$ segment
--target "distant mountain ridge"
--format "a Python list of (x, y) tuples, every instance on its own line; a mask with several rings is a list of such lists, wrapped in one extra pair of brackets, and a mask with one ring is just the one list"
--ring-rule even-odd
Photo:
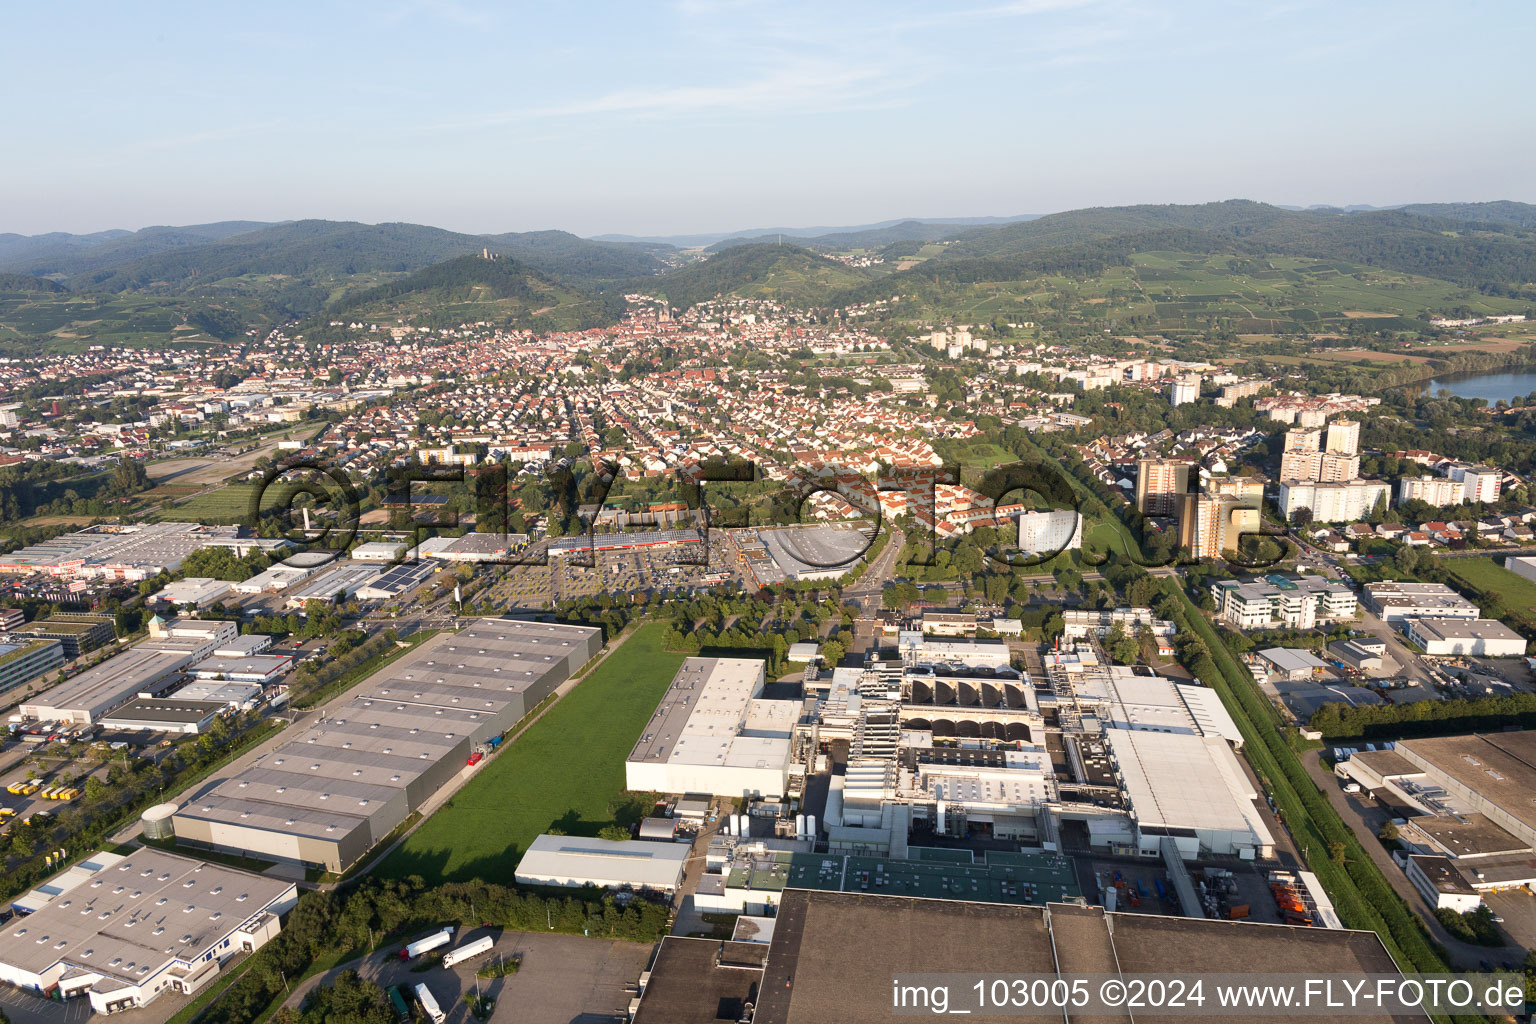
[(632, 282), (631, 286), (664, 296), (680, 310), (720, 295), (773, 299), (790, 305), (815, 306), (827, 304), (835, 295), (875, 279), (870, 272), (853, 268), (796, 245), (772, 242), (755, 242), (733, 247), (709, 258), (646, 281)]
[(0, 271), (63, 278), (75, 289), (117, 291), (152, 286), (174, 287), (253, 274), (312, 275), (347, 275), (369, 272), (408, 273), (454, 257), (487, 249), (520, 258), (543, 272), (580, 281), (616, 280), (656, 273), (666, 266), (645, 246), (595, 242), (561, 231), (470, 235), (428, 226), (401, 223), (367, 224), (312, 219), (274, 224), (240, 221), (184, 227), (154, 227), (131, 233), (104, 232), (97, 236), (0, 236)]
[(879, 231), (909, 224), (948, 226), (954, 230), (970, 226), (997, 225), (1032, 219), (1041, 215), (1036, 214), (950, 218), (901, 218), (860, 225), (756, 228), (735, 231), (659, 236), (636, 236), (620, 234), (591, 235), (593, 241), (663, 243), (682, 248), (710, 247), (729, 239), (740, 245), (749, 240), (768, 240), (767, 236), (782, 235), (784, 240), (802, 244), (831, 235), (846, 235)]

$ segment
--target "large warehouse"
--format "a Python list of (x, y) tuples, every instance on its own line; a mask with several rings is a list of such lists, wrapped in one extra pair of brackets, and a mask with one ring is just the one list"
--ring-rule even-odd
[(26, 719), (91, 724), (145, 692), (161, 692), (179, 679), (191, 666), (212, 654), (221, 644), (238, 636), (238, 627), (232, 622), (217, 620), (174, 620), (168, 624), (158, 620), (152, 624), (150, 637), (131, 648), (37, 695), (18, 709)]
[(88, 996), (93, 1010), (104, 1014), (143, 1006), (167, 991), (186, 995), (197, 991), (218, 975), (220, 966), (230, 958), (259, 948), (280, 932), (280, 917), (297, 903), (296, 885), (143, 847), (125, 856), (100, 851), (42, 886), (27, 905), (37, 908), (8, 922), (0, 932), (0, 980), (39, 995)]
[(1527, 643), (1524, 637), (1497, 620), (1476, 618), (1469, 619), (1436, 617), (1422, 617), (1406, 622), (1406, 633), (1409, 639), (1421, 647), (1425, 654), (1435, 656), (1519, 657), (1525, 655)]
[(601, 649), (600, 629), (501, 619), (478, 619), (462, 632), (441, 634), (358, 685), (351, 701), (236, 775), (222, 780), (183, 806), (172, 819), (179, 840), (341, 871), (351, 865), (461, 770), (475, 746), (505, 732)]
[(1227, 741), (1221, 737), (1112, 728), (1104, 734), (1135, 833), (1132, 844), (1095, 830), (1094, 839), (1112, 846), (1131, 845), (1142, 855), (1157, 854), (1165, 837), (1171, 837), (1186, 860), (1208, 855), (1266, 859), (1274, 856), (1274, 839), (1256, 802), (1258, 797)]
[(799, 701), (761, 699), (767, 663), (758, 659), (693, 657), (684, 662), (625, 763), (628, 789), (672, 793), (704, 793), (735, 796), (781, 796), (786, 789), (791, 737), (801, 706)]
[(538, 837), (530, 844), (517, 866), (514, 879), (520, 884), (570, 887), (595, 886), (600, 888), (640, 890), (672, 894), (680, 884), (691, 850), (687, 844), (646, 841), (617, 841), (546, 834)]

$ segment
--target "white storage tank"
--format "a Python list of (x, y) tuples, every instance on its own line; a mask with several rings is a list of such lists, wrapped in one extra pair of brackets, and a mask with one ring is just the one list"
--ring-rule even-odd
[(141, 823), (145, 839), (159, 841), (173, 840), (175, 836), (172, 818), (179, 806), (173, 801), (152, 806), (141, 814)]

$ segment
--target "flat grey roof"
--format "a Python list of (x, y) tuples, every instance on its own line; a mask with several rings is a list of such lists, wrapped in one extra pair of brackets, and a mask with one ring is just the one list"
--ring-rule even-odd
[(1463, 640), (1495, 639), (1500, 640), (1522, 640), (1521, 635), (1495, 619), (1471, 619), (1428, 617), (1419, 617), (1414, 624), (1414, 628), (1432, 639)]
[(168, 653), (140, 645), (116, 654), (103, 663), (42, 692), (26, 701), (26, 705), (51, 708), (87, 710), (133, 693), (172, 672), (185, 667), (191, 660), (190, 654)]
[(442, 632), (357, 685), (358, 695), (322, 721), (313, 722), (287, 742), (176, 812), (181, 816), (336, 841), (438, 763), (526, 689), (574, 653), (596, 643), (601, 631), (594, 628), (503, 619), (475, 619), (461, 633)]
[[(1059, 904), (1037, 907), (786, 889), (780, 902), (755, 1019), (758, 1024), (870, 1024), (891, 1020), (891, 977), (897, 973), (1044, 974), (1091, 972), (1157, 975), (1252, 972), (1332, 974), (1399, 974), (1398, 970), (1375, 933), (1134, 914), (1106, 914), (1101, 908)], [(1425, 1016), (1364, 1015), (1355, 1019), (1423, 1023)], [(1060, 1014), (1029, 1017), (974, 1016), (970, 1020), (1061, 1020)], [(1210, 1015), (1213, 1022), (1247, 1021), (1251, 1016)]]
[(292, 888), (292, 884), (143, 847), (97, 870), (93, 879), (60, 896), (29, 915), (11, 920), (0, 933), (0, 962), (40, 975), (62, 960), (74, 967), (136, 985), (174, 959), (194, 959), (262, 912)]
[(104, 723), (153, 723), (167, 725), (181, 725), (198, 723), (226, 709), (228, 705), (224, 702), (172, 699), (136, 699), (105, 716)]
[(1470, 789), (1527, 827), (1536, 829), (1536, 804), (1532, 804), (1532, 794), (1536, 792), (1536, 732), (1526, 731), (1405, 740), (1397, 742), (1397, 750), (1409, 760), (1420, 760)]

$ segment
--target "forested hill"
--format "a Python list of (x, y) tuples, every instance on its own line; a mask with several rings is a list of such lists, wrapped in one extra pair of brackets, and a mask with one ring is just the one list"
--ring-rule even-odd
[(615, 281), (652, 275), (664, 269), (664, 265), (652, 254), (653, 250), (670, 250), (669, 246), (591, 241), (563, 231), (549, 230), (486, 236), (486, 243), (492, 251), (511, 256), (545, 273), (573, 282), (589, 283), (604, 281)]
[(62, 285), (47, 279), (22, 274), (0, 273), (0, 293), (24, 293), (28, 292), (51, 293), (56, 293), (65, 291)]
[(10, 256), (0, 256), (0, 270), (65, 277), (71, 290), (118, 292), (154, 288), (165, 291), (250, 275), (281, 275), (288, 278), (334, 279), (369, 273), (409, 273), (458, 256), (485, 250), (513, 256), (546, 273), (577, 282), (612, 281), (653, 274), (665, 265), (644, 247), (589, 241), (567, 233), (554, 231), (488, 236), (463, 234), (427, 226), (401, 223), (377, 224), (308, 220), (274, 225), (235, 222), (179, 228), (153, 228), (84, 245), (73, 235), (36, 247), (16, 243)]
[(1494, 201), (1478, 203), (1441, 203), (1411, 204), (1400, 208), (1403, 212), (1462, 221), (1505, 225), (1536, 230), (1536, 205), (1509, 201)]
[(941, 261), (1003, 258), (1168, 229), (1204, 232), (1207, 246), (1221, 244), (1243, 254), (1277, 254), (1339, 260), (1505, 290), (1518, 289), (1536, 282), (1536, 232), (1511, 225), (1454, 220), (1395, 210), (1342, 213), (1335, 211), (1290, 211), (1245, 200), (1189, 206), (1143, 206), (1091, 209), (1053, 215), (1003, 227), (965, 232), (936, 259)]
[(503, 257), (488, 260), (476, 254), (448, 260), (387, 283), (355, 293), (334, 304), (314, 319), (404, 319), (419, 326), (452, 326), (467, 320), (486, 320), (514, 327), (541, 330), (582, 329), (614, 323), (622, 313), (622, 300), (612, 295), (597, 295), (556, 280), (516, 260)]
[[(922, 242), (951, 238), (970, 229), (952, 223), (930, 222), (910, 220), (887, 226), (811, 236), (783, 236), (783, 241), (804, 247), (836, 249), (879, 248), (898, 242)], [(708, 247), (706, 251), (717, 252), (741, 246), (779, 240), (774, 237), (731, 237)]]
[(87, 235), (54, 234), (35, 236), (6, 236), (0, 239), (0, 270), (31, 274), (70, 277), (97, 272), (104, 268), (153, 257), (179, 249), (200, 247), (234, 236), (269, 227), (268, 223), (249, 221), (227, 221), (208, 224), (175, 227), (165, 226), (148, 227), (134, 232), (110, 231)]
[(795, 245), (771, 243), (752, 243), (730, 248), (702, 262), (696, 263), (651, 280), (631, 282), (634, 288), (665, 296), (676, 307), (685, 308), (720, 295), (773, 299), (789, 305), (816, 306), (828, 303), (836, 294), (874, 279), (870, 272), (856, 269)]

